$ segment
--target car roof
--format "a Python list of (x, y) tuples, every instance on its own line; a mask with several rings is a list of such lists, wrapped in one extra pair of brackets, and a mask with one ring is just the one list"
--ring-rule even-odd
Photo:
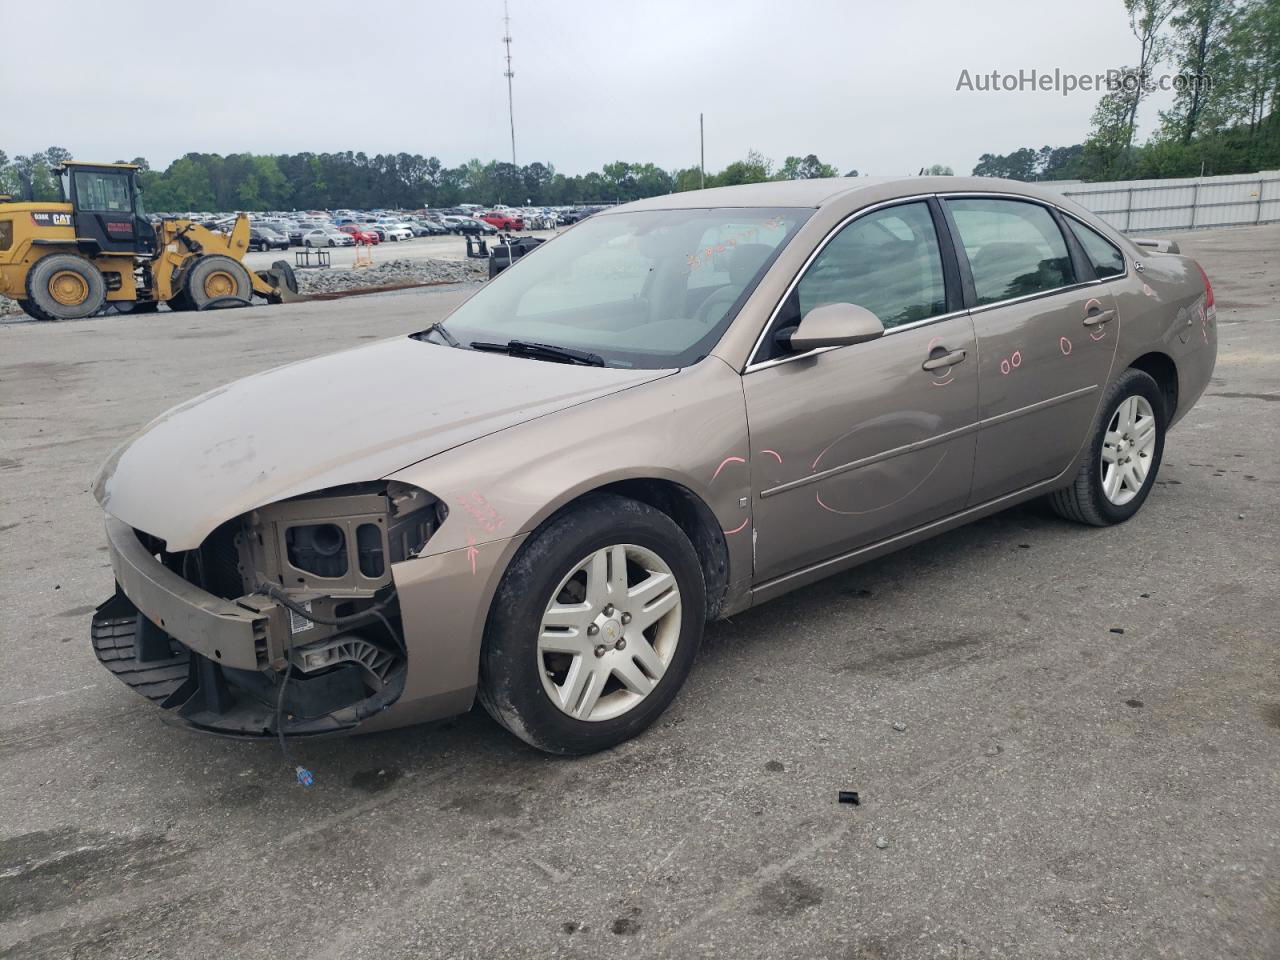
[[(794, 207), (817, 208), (859, 192), (877, 188), (877, 194), (898, 193), (903, 196), (934, 192), (1015, 192), (1060, 203), (1061, 196), (1024, 182), (983, 177), (932, 176), (805, 178), (803, 179), (765, 182), (682, 192), (643, 199), (600, 212), (607, 213), (618, 211), (734, 207)], [(900, 192), (892, 190), (893, 184), (901, 184)]]

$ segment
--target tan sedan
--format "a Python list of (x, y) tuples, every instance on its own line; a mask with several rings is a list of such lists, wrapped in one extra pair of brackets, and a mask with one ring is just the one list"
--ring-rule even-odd
[(659, 197), (599, 213), (519, 260), (441, 322), (415, 334), (279, 368), (211, 392), (161, 416), (111, 456), (94, 486), (104, 512), (118, 591), (93, 616), (93, 645), (105, 665), (131, 686), (196, 727), (227, 733), (283, 736), (385, 728), (466, 712), (477, 698), (501, 724), (537, 748), (568, 754), (604, 749), (644, 730), (674, 698), (692, 665), (705, 623), (1030, 498), (1046, 496), (1063, 516), (1100, 527), (1129, 520), (1151, 492), (1168, 431), (1206, 387), (1217, 355), (1213, 290), (1198, 264), (1173, 252), (1140, 247), (1071, 202), (1021, 183), (948, 177), (777, 182)]

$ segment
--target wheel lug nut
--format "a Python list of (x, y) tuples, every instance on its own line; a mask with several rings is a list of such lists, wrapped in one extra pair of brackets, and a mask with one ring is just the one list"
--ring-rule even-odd
[(625, 638), (620, 638), (615, 645), (615, 649), (620, 651), (626, 648), (626, 642)]
[(590, 636), (594, 636), (598, 634), (599, 630), (599, 626), (593, 623), (587, 626), (587, 634)]
[(614, 612), (614, 608), (611, 604), (604, 606), (603, 612), (605, 616), (612, 616)]
[(621, 617), (621, 622), (625, 625), (631, 622), (632, 618), (631, 614), (624, 612)]
[(602, 644), (595, 647), (594, 653), (597, 658), (602, 658), (608, 650), (605, 645)]

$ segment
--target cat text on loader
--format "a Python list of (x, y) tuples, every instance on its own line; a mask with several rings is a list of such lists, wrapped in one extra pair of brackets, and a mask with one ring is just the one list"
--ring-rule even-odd
[(134, 165), (69, 162), (57, 169), (65, 202), (14, 202), (0, 195), (0, 294), (16, 299), (29, 316), (43, 321), (90, 317), (109, 304), (131, 312), (155, 311), (162, 302), (175, 311), (249, 305), (255, 295), (274, 303), (296, 299), (297, 284), (288, 262), (276, 261), (268, 271), (249, 272), (241, 262), (249, 241), (250, 223), (242, 213), (227, 234), (187, 220), (167, 219), (153, 225), (143, 213)]

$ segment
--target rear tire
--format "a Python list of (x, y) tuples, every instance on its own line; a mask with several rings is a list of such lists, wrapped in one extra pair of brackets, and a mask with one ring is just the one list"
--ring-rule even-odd
[(38, 313), (29, 312), (32, 316), (49, 320), (79, 319), (91, 316), (104, 306), (106, 295), (106, 283), (101, 273), (95, 265), (80, 257), (69, 254), (52, 254), (39, 259), (27, 273), (26, 290), (30, 304)]
[(211, 301), (224, 297), (234, 297), (247, 301), (251, 299), (253, 293), (252, 282), (248, 272), (238, 261), (224, 255), (200, 256), (186, 272), (183, 283), (183, 291), (194, 309), (201, 310)]
[[(686, 535), (667, 515), (648, 505), (622, 497), (596, 493), (547, 521), (519, 550), (504, 575), (490, 609), (481, 657), (479, 701), (497, 722), (534, 747), (550, 753), (572, 755), (592, 753), (621, 743), (645, 730), (671, 703), (690, 671), (700, 643), (705, 620), (705, 588), (699, 559)], [(621, 566), (609, 558), (606, 573), (593, 581), (592, 562), (600, 555), (627, 558)], [(655, 588), (633, 597), (629, 592), (648, 582)], [(577, 626), (551, 619), (567, 615)], [(574, 673), (588, 676), (575, 686)], [(568, 706), (552, 699), (561, 693)], [(550, 652), (546, 638), (555, 635)]]
[[(1139, 510), (1152, 489), (1161, 462), (1169, 415), (1164, 394), (1157, 382), (1145, 372), (1130, 367), (1106, 390), (1090, 442), (1088, 454), (1070, 486), (1049, 495), (1048, 501), (1053, 510), (1061, 516), (1079, 523), (1096, 526), (1109, 526), (1127, 521)], [(1103, 484), (1109, 470), (1119, 471), (1122, 484), (1109, 496)], [(1127, 410), (1140, 408), (1150, 414), (1139, 418), (1136, 427), (1124, 423)]]

